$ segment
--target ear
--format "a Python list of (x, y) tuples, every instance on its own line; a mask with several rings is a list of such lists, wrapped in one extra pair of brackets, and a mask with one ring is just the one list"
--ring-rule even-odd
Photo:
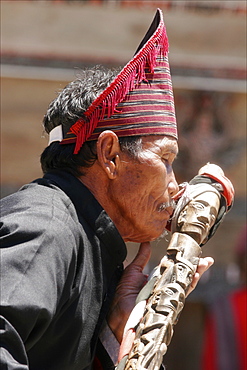
[(107, 130), (101, 133), (98, 138), (97, 143), (97, 153), (98, 161), (100, 165), (110, 179), (116, 178), (120, 161), (119, 156), (120, 151), (120, 147), (117, 135), (113, 131)]

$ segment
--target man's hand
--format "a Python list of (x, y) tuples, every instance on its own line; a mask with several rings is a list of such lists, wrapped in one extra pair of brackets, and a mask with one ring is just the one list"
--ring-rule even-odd
[(132, 262), (125, 268), (124, 272), (116, 291), (115, 295), (107, 320), (109, 326), (119, 342), (120, 344), (121, 342), (125, 325), (128, 319), (131, 312), (135, 305), (135, 301), (138, 294), (147, 281), (147, 276), (143, 274), (143, 270), (150, 258), (151, 254), (151, 247), (149, 242), (140, 243), (140, 247), (136, 256)]
[[(115, 295), (107, 320), (108, 324), (118, 341), (121, 343), (125, 325), (131, 312), (135, 305), (136, 298), (142, 288), (146, 283), (148, 277), (143, 274), (143, 270), (150, 258), (151, 252), (151, 247), (149, 242), (141, 243), (138, 253), (132, 262), (125, 269), (122, 277), (116, 291)], [(210, 257), (200, 258), (198, 267), (193, 279), (189, 290), (187, 296), (195, 289), (201, 276), (215, 261)]]

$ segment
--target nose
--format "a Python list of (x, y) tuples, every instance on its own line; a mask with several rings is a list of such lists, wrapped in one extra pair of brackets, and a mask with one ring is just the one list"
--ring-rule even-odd
[(170, 175), (168, 186), (168, 189), (170, 197), (172, 197), (176, 195), (179, 190), (179, 187), (177, 182), (173, 171), (172, 172)]

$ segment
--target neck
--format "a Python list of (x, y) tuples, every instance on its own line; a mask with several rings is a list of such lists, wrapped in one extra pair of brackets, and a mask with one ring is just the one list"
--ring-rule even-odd
[(86, 174), (78, 178), (91, 192), (102, 207), (106, 212), (113, 222), (117, 228), (124, 241), (128, 241), (130, 238), (126, 235), (130, 233), (126, 229), (126, 222), (120, 210), (114, 197), (114, 187), (113, 180), (109, 179), (105, 174), (104, 171), (101, 171), (100, 167), (95, 164), (93, 166), (86, 170)]

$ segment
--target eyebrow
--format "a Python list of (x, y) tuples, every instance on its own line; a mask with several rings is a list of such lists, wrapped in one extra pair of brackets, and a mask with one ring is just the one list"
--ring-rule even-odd
[(176, 158), (179, 152), (178, 144), (176, 142), (176, 144), (172, 141), (169, 140), (169, 138), (167, 138), (168, 140), (162, 145), (157, 144), (161, 153), (163, 154), (169, 152), (175, 155), (175, 159)]

